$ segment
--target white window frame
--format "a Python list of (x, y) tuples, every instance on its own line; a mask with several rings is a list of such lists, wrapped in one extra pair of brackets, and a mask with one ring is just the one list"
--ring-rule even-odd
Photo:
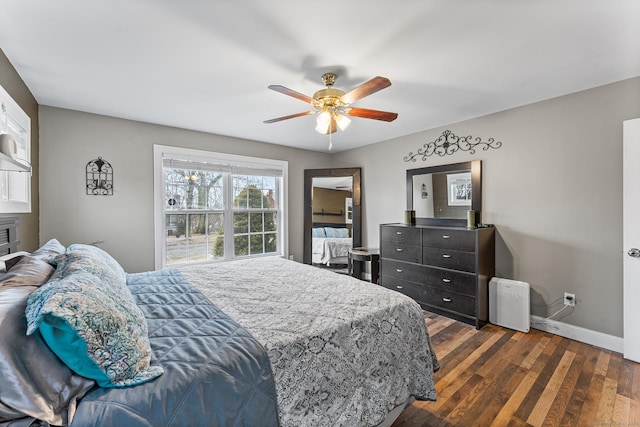
[[(166, 205), (164, 189), (165, 181), (163, 166), (163, 159), (173, 159), (206, 163), (230, 165), (258, 169), (277, 169), (282, 170), (281, 186), (278, 199), (280, 212), (277, 226), (279, 238), (277, 242), (278, 248), (276, 254), (269, 254), (260, 256), (280, 256), (285, 257), (288, 252), (288, 220), (287, 216), (288, 208), (288, 162), (286, 161), (245, 156), (178, 147), (154, 144), (154, 191), (155, 269), (166, 268), (166, 238), (165, 225)], [(228, 250), (230, 239), (225, 235), (225, 255), (225, 262), (234, 258), (233, 252)], [(233, 206), (232, 195), (227, 194), (227, 205), (225, 209), (232, 213)], [(226, 226), (225, 230), (233, 230), (233, 226)], [(232, 215), (225, 215), (225, 217), (232, 217)], [(233, 231), (229, 234), (233, 237)]]
[[(9, 133), (17, 146), (17, 158), (0, 153), (0, 213), (31, 213), (31, 119), (1, 85), (0, 87), (0, 133)], [(7, 200), (3, 200), (4, 197), (11, 197), (14, 192), (18, 193), (17, 197)], [(3, 129), (6, 123), (7, 129)]]

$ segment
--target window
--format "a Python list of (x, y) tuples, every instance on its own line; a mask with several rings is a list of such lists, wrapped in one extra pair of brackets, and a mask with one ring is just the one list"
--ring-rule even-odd
[(255, 256), (282, 255), (286, 253), (287, 232), (285, 215), (287, 162), (157, 145), (154, 148), (156, 231), (156, 268), (170, 266), (226, 260)]
[(31, 138), (30, 131), (30, 118), (0, 85), (0, 213), (26, 213), (31, 212), (31, 191), (30, 142)]

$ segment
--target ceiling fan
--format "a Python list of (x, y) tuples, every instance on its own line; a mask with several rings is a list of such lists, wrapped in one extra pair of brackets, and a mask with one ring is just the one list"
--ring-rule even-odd
[(343, 131), (350, 123), (349, 116), (385, 121), (390, 122), (397, 118), (397, 113), (353, 107), (349, 106), (354, 102), (385, 88), (391, 85), (390, 80), (384, 77), (377, 76), (346, 93), (341, 90), (332, 88), (337, 75), (329, 72), (322, 75), (322, 80), (327, 88), (319, 90), (311, 97), (280, 85), (270, 85), (268, 88), (311, 104), (316, 109), (295, 114), (280, 117), (264, 121), (264, 123), (273, 123), (289, 119), (320, 113), (317, 119), (316, 131), (323, 134), (332, 134), (339, 128)]

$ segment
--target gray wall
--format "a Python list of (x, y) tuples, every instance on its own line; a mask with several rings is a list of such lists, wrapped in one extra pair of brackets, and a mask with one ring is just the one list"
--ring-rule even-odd
[(38, 166), (39, 152), (39, 132), (38, 105), (35, 99), (25, 84), (12, 65), (0, 49), (0, 84), (20, 106), (31, 119), (31, 151), (32, 177), (31, 182), (32, 204), (32, 212), (28, 214), (20, 214), (20, 224), (18, 237), (20, 241), (18, 248), (20, 250), (33, 251), (39, 246), (39, 223), (38, 219), (39, 201), (39, 194), (38, 190), (39, 170)]
[[(497, 276), (529, 282), (532, 288), (532, 314), (544, 316), (553, 312), (544, 307), (569, 292), (576, 293), (577, 307), (562, 322), (622, 337), (622, 256), (622, 121), (640, 117), (640, 77), (589, 90), (341, 153), (334, 158), (333, 166), (359, 166), (363, 168), (362, 184), (364, 245), (379, 246), (379, 223), (403, 222), (405, 208), (405, 170), (409, 169), (479, 159), (483, 161), (483, 221), (497, 226)], [(464, 151), (445, 157), (428, 157), (426, 161), (404, 162), (403, 157), (436, 138), (447, 128), (458, 135), (470, 135), (487, 139), (492, 137), (504, 144), (501, 149), (477, 152), (474, 156)]]
[[(341, 167), (362, 167), (364, 245), (379, 246), (379, 224), (402, 221), (405, 208), (405, 169), (478, 159), (483, 160), (483, 188), (484, 210), (482, 220), (497, 226), (497, 276), (530, 282), (533, 293), (533, 314), (544, 316), (554, 311), (544, 307), (569, 292), (577, 294), (577, 307), (563, 322), (622, 337), (622, 121), (640, 116), (640, 78), (636, 78), (341, 153), (330, 157), (326, 154), (47, 107), (40, 108), (41, 146), (40, 212), (41, 242), (56, 236), (65, 243), (104, 240), (102, 247), (109, 251), (130, 271), (153, 269), (152, 148), (153, 143), (289, 160), (290, 251), (299, 261), (302, 257), (303, 191), (302, 178), (304, 168)], [(412, 163), (403, 162), (403, 157), (439, 136), (446, 128), (459, 135), (495, 138), (504, 144), (501, 149), (434, 157)], [(100, 155), (112, 163), (115, 173), (115, 195), (111, 197), (85, 196), (83, 172), (86, 162)]]
[[(153, 178), (153, 144), (159, 144), (289, 161), (289, 251), (296, 260), (302, 260), (303, 242), (303, 169), (328, 167), (331, 158), (327, 154), (156, 125), (125, 120), (56, 108), (40, 106), (40, 153), (41, 165), (40, 194), (40, 239), (43, 243), (54, 236), (64, 244), (102, 242), (99, 246), (113, 255), (129, 273), (154, 269)], [(85, 169), (87, 162), (99, 156), (110, 162), (114, 171), (114, 196), (87, 196), (85, 188)]]

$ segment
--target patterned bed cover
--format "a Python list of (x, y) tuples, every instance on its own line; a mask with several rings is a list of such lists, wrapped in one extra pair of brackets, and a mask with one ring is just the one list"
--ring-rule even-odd
[(264, 348), (240, 325), (231, 319), (184, 279), (177, 269), (127, 275), (127, 284), (147, 319), (154, 358), (152, 362), (161, 364), (166, 373), (151, 382), (128, 388), (117, 389), (95, 388), (80, 401), (71, 426), (128, 426), (273, 426), (278, 425), (275, 388), (269, 360)]
[(333, 260), (337, 258), (343, 258), (348, 256), (348, 252), (352, 245), (352, 238), (330, 238), (314, 237), (312, 240), (312, 253), (316, 259), (318, 259), (320, 263), (328, 265)]
[(181, 273), (218, 307), (244, 327), (266, 348), (274, 374), (280, 422), (282, 426), (373, 426), (382, 422), (389, 412), (412, 397), (421, 400), (436, 400), (433, 372), (439, 367), (427, 333), (423, 313), (417, 303), (402, 294), (343, 275), (276, 257), (269, 257), (180, 268)]

